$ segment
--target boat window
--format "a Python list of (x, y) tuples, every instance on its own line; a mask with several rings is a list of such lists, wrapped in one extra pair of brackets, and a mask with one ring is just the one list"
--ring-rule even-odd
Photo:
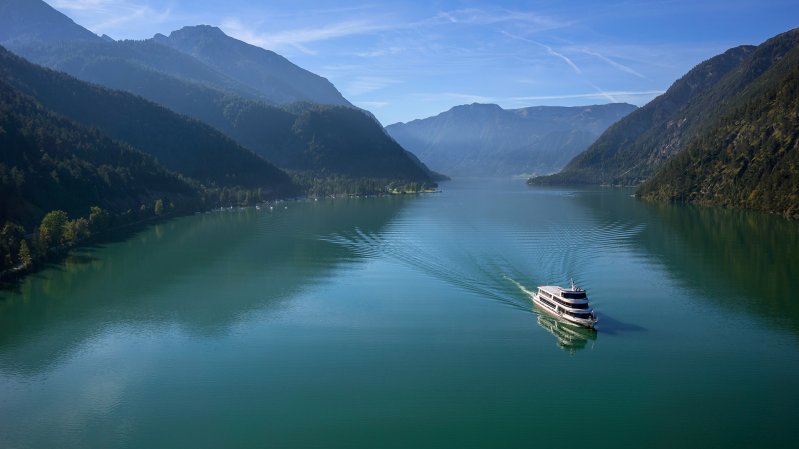
[(569, 299), (586, 299), (586, 296), (587, 297), (585, 292), (571, 292), (566, 291), (562, 292), (562, 297)]
[(591, 318), (591, 314), (587, 313), (570, 312), (566, 312), (566, 314), (577, 318), (583, 319), (587, 319)]
[(565, 307), (567, 307), (575, 309), (588, 309), (589, 307), (588, 303), (576, 304), (568, 303), (557, 298), (554, 298), (558, 303)]

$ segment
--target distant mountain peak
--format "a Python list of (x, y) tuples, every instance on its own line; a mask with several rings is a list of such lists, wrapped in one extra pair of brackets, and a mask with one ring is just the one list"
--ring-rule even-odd
[(210, 25), (200, 24), (202, 25), (184, 26), (183, 28), (170, 32), (168, 36), (158, 33), (153, 36), (152, 40), (161, 44), (186, 53), (191, 54), (197, 51), (199, 47), (210, 45), (230, 45), (231, 41), (235, 41), (235, 39), (225, 34), (220, 28)]
[(199, 25), (189, 26), (184, 26), (183, 28), (171, 32), (169, 38), (195, 37), (199, 36), (221, 38), (231, 38), (219, 28), (215, 26), (204, 24)]
[(284, 57), (274, 52), (242, 41), (227, 35), (220, 28), (209, 25), (196, 25), (181, 28), (170, 33), (168, 37), (161, 34), (154, 35), (153, 41), (189, 55), (228, 77), (258, 92), (269, 102), (283, 104), (305, 101), (320, 104), (352, 106), (328, 80), (297, 66)]
[(462, 105), (458, 105), (453, 107), (447, 111), (438, 115), (440, 116), (462, 117), (493, 116), (499, 114), (504, 114), (507, 112), (498, 105), (496, 104), (474, 102), (474, 103)]
[(634, 110), (636, 106), (625, 104), (613, 104), (569, 107), (541, 106), (507, 110), (493, 103), (473, 103), (454, 107), (433, 117), (387, 126), (386, 131), (408, 150), (414, 153), (434, 170), (457, 176), (501, 176), (528, 173), (549, 173), (559, 170), (571, 157), (583, 150), (610, 125)]
[(474, 103), (453, 106), (449, 111), (464, 110), (489, 109), (503, 109), (499, 105), (491, 103), (486, 103), (472, 102)]

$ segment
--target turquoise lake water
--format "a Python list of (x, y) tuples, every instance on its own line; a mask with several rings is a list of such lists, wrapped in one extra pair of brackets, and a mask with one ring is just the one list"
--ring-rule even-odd
[[(757, 213), (641, 203), (628, 190), (591, 188), (531, 188), (519, 180), (458, 180), (442, 184), (442, 193), (428, 195), (290, 202), (269, 208), (217, 212), (179, 218), (90, 247), (0, 293), (0, 448), (175, 448), (228, 447), (323, 448), (738, 447), (792, 447), (799, 404), (799, 223)], [(567, 285), (570, 277), (587, 290), (600, 321), (595, 332), (579, 330), (538, 314), (525, 290), (543, 284)]]

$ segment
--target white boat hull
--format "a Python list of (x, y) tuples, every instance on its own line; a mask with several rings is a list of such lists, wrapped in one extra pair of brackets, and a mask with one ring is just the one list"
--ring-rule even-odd
[(536, 294), (531, 295), (534, 303), (536, 305), (543, 311), (550, 315), (568, 323), (587, 328), (592, 329), (598, 321), (596, 318), (590, 319), (582, 319), (570, 316), (560, 311), (554, 310), (552, 309), (541, 301), (537, 292)]

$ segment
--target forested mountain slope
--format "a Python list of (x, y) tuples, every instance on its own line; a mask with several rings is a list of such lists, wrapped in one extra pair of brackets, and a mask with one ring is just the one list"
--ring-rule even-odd
[(680, 150), (682, 145), (700, 129), (708, 116), (708, 111), (704, 110), (705, 97), (710, 95), (722, 79), (740, 65), (755, 49), (751, 46), (739, 46), (698, 65), (677, 81), (663, 94), (608, 128), (590, 147), (575, 157), (557, 174), (532, 180), (536, 183), (558, 184), (571, 183), (602, 184), (637, 184), (653, 173), (660, 164)]
[(639, 188), (638, 195), (646, 199), (687, 202), (769, 211), (792, 217), (799, 217), (799, 46), (795, 46), (748, 88), (753, 93), (738, 103), (718, 121), (717, 125), (693, 139), (680, 154), (675, 157)]
[(9, 84), (31, 96), (48, 108), (87, 126), (95, 127), (110, 137), (124, 141), (140, 150), (157, 158), (165, 167), (207, 184), (255, 188), (280, 189), (291, 185), (287, 175), (262, 158), (238, 145), (221, 133), (202, 123), (192, 120), (131, 94), (105, 89), (35, 65), (0, 48), (0, 77)]
[(779, 64), (799, 43), (799, 31), (791, 30), (766, 41), (758, 46), (742, 46), (731, 49), (698, 65), (670, 87), (667, 92), (611, 127), (587, 150), (573, 159), (560, 173), (550, 176), (531, 179), (529, 183), (540, 184), (587, 183), (594, 184), (637, 185), (653, 175), (669, 159), (679, 153), (696, 139), (709, 135), (721, 126), (726, 126), (724, 120), (743, 104), (753, 100), (779, 78), (786, 67)]
[[(315, 170), (314, 176), (341, 176), (429, 182), (434, 175), (412, 155), (396, 155), (396, 144), (366, 112), (358, 111), (359, 117), (345, 107), (329, 107), (318, 103), (349, 104), (328, 81), (298, 67), (275, 53), (235, 40), (212, 26), (185, 27), (171, 34), (143, 41), (114, 41), (99, 39), (89, 42), (70, 40), (51, 41), (31, 40), (10, 40), (11, 49), (36, 63), (67, 73), (82, 80), (135, 94), (212, 126), (246, 148), (271, 161), (291, 163), (284, 168)], [(318, 120), (307, 121), (303, 116), (322, 116), (346, 126), (346, 133), (327, 128), (318, 132), (308, 128), (309, 123), (323, 124)], [(27, 27), (35, 30), (38, 23), (37, 17), (27, 17)], [(274, 103), (300, 100), (304, 102), (278, 105)], [(17, 32), (26, 33), (24, 27)]]
[(30, 230), (48, 211), (61, 208), (72, 216), (87, 215), (91, 205), (122, 213), (128, 209), (138, 210), (141, 204), (153, 204), (156, 198), (174, 201), (197, 199), (197, 190), (175, 174), (166, 170), (151, 157), (140, 152), (123, 143), (108, 138), (94, 129), (87, 128), (49, 111), (34, 99), (0, 79), (0, 190), (0, 224), (9, 221), (20, 224)]
[(228, 36), (217, 27), (205, 25), (185, 27), (171, 33), (168, 37), (159, 33), (151, 40), (190, 55), (221, 73), (257, 91), (265, 100), (279, 104), (306, 101), (319, 104), (352, 106), (328, 80), (297, 66), (279, 54), (244, 42)]

